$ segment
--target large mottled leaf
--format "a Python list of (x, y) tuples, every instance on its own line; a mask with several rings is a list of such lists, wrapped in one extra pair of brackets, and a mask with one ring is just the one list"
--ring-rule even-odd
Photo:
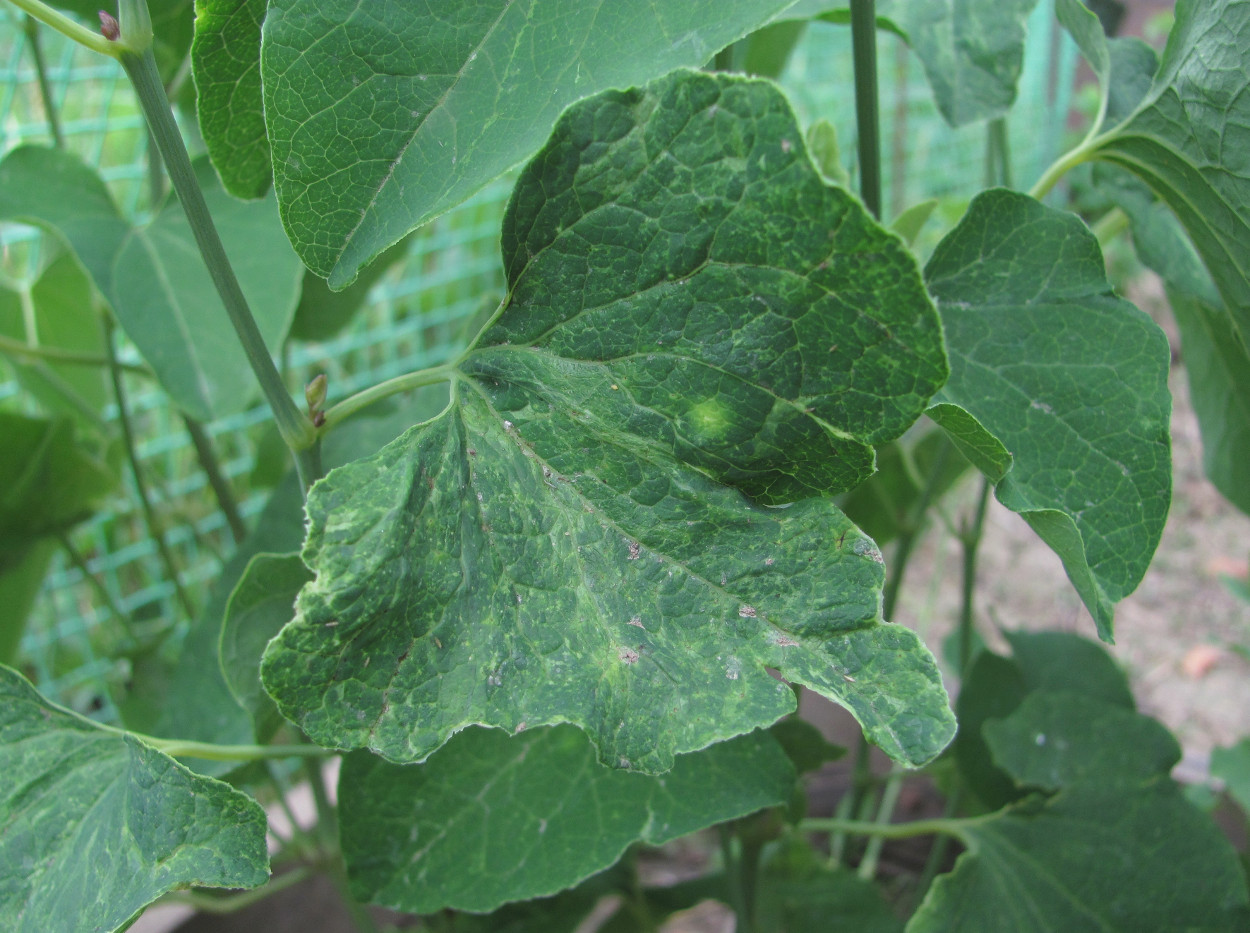
[[(1170, 353), (1165, 336), (1147, 316), (1111, 292), (1096, 239), (1079, 219), (1013, 192), (994, 190), (977, 196), (961, 223), (939, 245), (925, 271), (942, 316), (951, 357), (951, 377), (935, 401), (960, 407), (1014, 456), (1012, 467), (996, 484), (997, 499), (1025, 519), (1059, 557), (1104, 640), (1112, 640), (1112, 605), (1137, 587), (1160, 539), (1170, 499), (1169, 395), (1166, 384)], [(973, 427), (960, 448), (985, 440)]]
[(950, 874), (939, 877), (907, 927), (908, 933), (936, 933), (940, 931), (1001, 930), (1016, 933), (1166, 933), (1179, 930), (1230, 933), (1243, 929), (1247, 899), (1246, 884), (1231, 845), (1210, 819), (1187, 802), (1177, 786), (1164, 777), (1128, 792), (1120, 785), (1085, 782), (1064, 791), (1047, 801), (1035, 797), (995, 816), (968, 821), (960, 834), (968, 848)]
[[(71, 254), (65, 253), (53, 260), (32, 284), (14, 291), (0, 287), (0, 334), (28, 345), (94, 356), (102, 360), (105, 356), (104, 335), (89, 281)], [(74, 417), (80, 426), (100, 428), (102, 409), (109, 395), (106, 369), (102, 366), (15, 356), (10, 361), (19, 382), (49, 413)]]
[(787, 802), (794, 787), (795, 770), (777, 742), (767, 732), (756, 732), (676, 759), (672, 770), (660, 778), (603, 767), (587, 737), (574, 727), (558, 726), (510, 736), (500, 730), (468, 729), (420, 766), (397, 766), (362, 752), (347, 758), (340, 781), (343, 851), (354, 893), (362, 900), (425, 914), (447, 907), (476, 911), (491, 910), (506, 902), (548, 895), (570, 886), (614, 863), (631, 843), (640, 841), (657, 845), (721, 821)]
[(271, 156), (262, 107), (260, 64), (261, 29), (266, 10), (266, 0), (201, 0), (196, 5), (195, 35), (190, 51), (197, 92), (197, 113), (200, 130), (225, 189), (239, 198), (259, 198), (269, 189), (272, 178)]
[(32, 418), (8, 412), (0, 412), (0, 535), (0, 572), (14, 565), (36, 540), (65, 532), (87, 517), (116, 486), (118, 481), (116, 473), (90, 449), (76, 442), (73, 422), (66, 418), (53, 420)]
[(1038, 0), (880, 0), (877, 7), (881, 14), (894, 20), (909, 37), (910, 45), (921, 60), (938, 109), (949, 124), (956, 127), (1005, 114), (1015, 100), (1022, 67), (1027, 18)]
[(703, 66), (717, 50), (761, 26), (793, 0), (745, 0), (729, 5), (708, 0), (476, 0), (472, 2), (403, 4), (388, 0), (276, 0), (269, 5), (263, 29), (261, 64), (265, 114), (283, 220), (301, 258), (336, 289), (351, 283), (360, 267), (410, 230), (449, 209), (534, 152), (542, 144), (561, 111), (572, 102), (608, 88), (632, 86), (681, 66)]
[(6, 932), (47, 933), (121, 929), (142, 908), (167, 891), (190, 886), (253, 887), (268, 879), (265, 814), (251, 798), (215, 780), (199, 777), (130, 734), (109, 730), (48, 702), (15, 672), (0, 666), (0, 840), (0, 912)]
[(1135, 113), (1099, 140), (1093, 155), (1121, 165), (1138, 175), (1173, 209), (1189, 233), (1230, 310), (1243, 342), (1250, 348), (1250, 157), (1250, 95), (1247, 91), (1245, 50), (1250, 47), (1250, 0), (1182, 0), (1177, 4), (1175, 24), (1153, 85)]
[[(99, 176), (74, 156), (64, 151), (22, 146), (0, 161), (0, 218), (31, 222), (54, 232), (67, 243), (113, 309), (118, 320), (173, 399), (188, 415), (204, 421), (242, 409), (256, 393), (255, 379), (199, 254), (181, 206), (172, 195), (149, 224), (133, 228), (121, 215)], [(197, 175), (232, 264), (267, 345), (276, 349), (287, 331), (295, 306), (302, 269), (285, 241), (273, 202), (241, 203), (222, 192), (207, 162), (200, 162)]]
[(1146, 185), (1119, 171), (1101, 165), (1094, 172), (1095, 184), (1128, 215), (1136, 251), (1142, 262), (1161, 276), (1181, 336), (1183, 361), (1190, 386), (1191, 398), (1201, 429), (1206, 474), (1221, 493), (1244, 512), (1250, 513), (1250, 484), (1247, 480), (1247, 466), (1250, 462), (1250, 352), (1240, 338), (1222, 298), (1175, 216), (1152, 196)]
[(1032, 692), (1007, 718), (988, 721), (982, 730), (994, 761), (1024, 786), (1053, 791), (1085, 780), (1109, 784), (1138, 783), (1169, 772), (1182, 756), (1175, 738), (1155, 719), (1078, 692)]
[(775, 503), (854, 484), (870, 469), (872, 442), (895, 436), (911, 423), (945, 374), (941, 333), (908, 253), (846, 193), (824, 185), (811, 165), (789, 108), (771, 84), (681, 71), (643, 90), (612, 92), (571, 108), (519, 182), (505, 221), (503, 248), (511, 294), (495, 322), (459, 364), (449, 408), (371, 458), (331, 473), (311, 491), (305, 561), (318, 575), (300, 594), (297, 617), (267, 649), (262, 680), (285, 714), (327, 746), (370, 748), (395, 761), (420, 761), (468, 724), (515, 727), (573, 721), (590, 733), (604, 762), (660, 772), (678, 755), (772, 722), (794, 707), (794, 695), (765, 672), (769, 666), (848, 707), (889, 754), (915, 764), (937, 754), (953, 728), (932, 657), (911, 632), (880, 620), (881, 553), (826, 498), (803, 499), (782, 510), (750, 503), (739, 490)]

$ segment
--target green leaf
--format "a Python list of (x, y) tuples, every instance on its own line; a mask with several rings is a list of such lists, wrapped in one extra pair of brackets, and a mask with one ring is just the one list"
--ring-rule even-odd
[(745, 0), (729, 5), (703, 0), (525, 0), (476, 0), (447, 7), (413, 8), (382, 0), (276, 0), (270, 4), (263, 31), (261, 65), (265, 112), (282, 217), (302, 260), (337, 289), (349, 284), (363, 265), (414, 228), (444, 212), (529, 156), (543, 143), (562, 110), (576, 100), (608, 88), (629, 87), (681, 66), (702, 66), (717, 51), (769, 21), (791, 0)]
[(262, 106), (260, 62), (261, 30), (266, 10), (266, 0), (200, 0), (196, 5), (195, 36), (190, 48), (197, 93), (197, 114), (201, 134), (226, 191), (240, 198), (260, 198), (269, 189), (272, 179), (271, 159)]
[(961, 778), (983, 807), (991, 810), (1000, 808), (1020, 798), (1022, 793), (1009, 774), (995, 764), (983, 733), (983, 727), (987, 721), (1008, 717), (1022, 702), (1030, 691), (1021, 664), (988, 651), (983, 651), (974, 657), (962, 682), (956, 702), (959, 731), (952, 747)]
[(15, 566), (33, 543), (42, 538), (63, 533), (87, 518), (119, 482), (116, 473), (92, 452), (76, 442), (73, 422), (66, 418), (52, 420), (32, 418), (8, 412), (0, 412), (0, 504), (0, 573)]
[(361, 272), (351, 285), (340, 291), (332, 291), (322, 278), (311, 272), (305, 273), (299, 302), (291, 328), (291, 336), (301, 340), (326, 341), (336, 335), (351, 322), (366, 301), (374, 285), (407, 255), (408, 241), (402, 240), (387, 250)]
[(1107, 784), (1135, 784), (1166, 775), (1182, 756), (1175, 738), (1157, 720), (1080, 693), (1038, 692), (1030, 694), (1006, 719), (988, 721), (982, 730), (994, 761), (1022, 785), (1052, 792), (1085, 780)]
[(194, 885), (212, 887), (254, 887), (267, 880), (266, 817), (254, 800), (224, 784), (198, 776), (130, 734), (111, 731), (46, 701), (16, 672), (0, 666), (0, 790), (0, 914), (12, 933), (122, 929), (145, 906), (167, 891)]
[(815, 165), (825, 179), (840, 187), (849, 189), (850, 185), (849, 175), (842, 164), (836, 128), (829, 121), (821, 119), (812, 124), (807, 131), (807, 144)]
[(940, 202), (936, 199), (927, 199), (911, 206), (902, 211), (890, 224), (890, 229), (899, 235), (909, 247), (913, 246), (917, 237)]
[(251, 716), (258, 736), (266, 734), (279, 719), (276, 708), (263, 689), (259, 677), (260, 660), (266, 645), (294, 615), (294, 603), (299, 589), (313, 577), (296, 554), (260, 554), (253, 556), (230, 595), (221, 629), (220, 656), (222, 674), (232, 695)]
[[(222, 632), (230, 599), (254, 556), (264, 553), (280, 554), (298, 551), (304, 539), (304, 516), (299, 482), (293, 471), (272, 491), (250, 535), (225, 565), (210, 592), (209, 599), (188, 632), (172, 672), (153, 671), (153, 678), (168, 678), (168, 687), (153, 733), (160, 736), (222, 744), (251, 744), (260, 738), (252, 717), (232, 694), (222, 669)], [(323, 441), (323, 460), (328, 468), (377, 452), (378, 448), (395, 437), (407, 422), (386, 406), (374, 406), (371, 417), (357, 416), (330, 433)], [(420, 414), (437, 412), (443, 405), (446, 395), (434, 389), (418, 391), (410, 409)], [(235, 768), (234, 763), (189, 758), (188, 763), (202, 774), (221, 775)], [(151, 713), (138, 709), (126, 723), (134, 728)], [(240, 681), (244, 672), (235, 675)]]
[(1005, 631), (1004, 635), (1011, 646), (1013, 657), (1023, 673), (1023, 681), (1030, 691), (1072, 692), (1131, 711), (1135, 709), (1135, 702), (1127, 676), (1107, 650), (1097, 643), (1076, 634), (1052, 631), (1031, 632)]
[(955, 127), (1003, 115), (1014, 102), (1022, 66), (1026, 21), (1038, 0), (943, 0), (880, 0), (877, 10), (900, 26), (923, 65), (939, 111), (949, 124)]
[(1250, 194), (1250, 177), (1244, 155), (1250, 145), (1250, 95), (1244, 93), (1244, 50), (1250, 46), (1250, 0), (1216, 0), (1200, 3), (1184, 0), (1177, 4), (1175, 23), (1151, 90), (1133, 115), (1097, 141), (1091, 155), (1123, 166), (1146, 181), (1180, 218), (1225, 300), (1243, 342), (1250, 348)]
[(576, 728), (561, 726), (509, 736), (501, 731), (476, 728), (462, 732), (423, 765), (400, 767), (363, 752), (346, 758), (339, 786), (342, 815), (342, 845), (353, 893), (360, 899), (415, 913), (428, 913), (448, 907), (473, 911), (491, 910), (506, 902), (553, 894), (614, 863), (630, 844), (639, 841), (658, 845), (707, 826), (789, 801), (796, 773), (780, 746), (767, 733), (757, 732), (677, 758), (670, 773), (658, 778), (602, 767), (588, 738)]
[(1120, 123), (1134, 112), (1151, 88), (1158, 65), (1158, 56), (1154, 49), (1137, 37), (1118, 37), (1107, 40), (1110, 62), (1108, 101), (1103, 130), (1109, 130)]
[(794, 847), (800, 852), (797, 856), (774, 858), (765, 865), (758, 886), (757, 929), (762, 933), (827, 933), (834, 921), (838, 929), (852, 930), (856, 933), (902, 933), (903, 925), (883, 898), (878, 886), (843, 868), (830, 868), (809, 849)]
[(1033, 798), (999, 815), (965, 823), (961, 834), (968, 848), (950, 874), (940, 876), (907, 926), (908, 933), (979, 930), (1021, 933), (1170, 933), (1178, 930), (1231, 933), (1239, 928), (1247, 903), (1246, 885), (1231, 846), (1211, 820), (1189, 804), (1173, 782), (1160, 779), (1129, 792), (1122, 786), (1083, 782), (1048, 800)]
[[(255, 396), (255, 382), (243, 351), (209, 278), (180, 205), (172, 195), (149, 225), (133, 228), (122, 218), (98, 174), (67, 152), (24, 146), (9, 153), (0, 164), (0, 217), (31, 222), (55, 233), (70, 246), (171, 398), (189, 415), (202, 421), (240, 410)], [(287, 246), (272, 201), (243, 204), (221, 191), (207, 162), (197, 164), (199, 180), (229, 257), (268, 346), (279, 346), (291, 322), (302, 272), (298, 260)]]
[(1250, 813), (1250, 738), (1243, 738), (1240, 742), (1227, 748), (1217, 747), (1211, 752), (1211, 772), (1212, 776), (1224, 781), (1229, 794), (1241, 807), (1246, 813)]
[[(979, 194), (960, 223), (939, 245), (925, 270), (930, 290), (940, 308), (950, 351), (952, 375), (935, 401), (961, 407), (1012, 454), (1013, 466), (995, 485), (998, 500), (1022, 516), (1058, 555), (1105, 641), (1112, 640), (1112, 604), (1131, 592), (1140, 581), (1158, 543), (1167, 514), (1171, 488), (1168, 374), (1170, 353), (1165, 336), (1147, 316), (1111, 292), (1096, 239), (1078, 218), (1003, 189)], [(979, 438), (951, 432), (965, 450)], [(934, 419), (951, 429), (939, 412)]]
[(815, 726), (797, 716), (790, 716), (773, 724), (769, 729), (770, 734), (781, 746), (794, 765), (799, 774), (817, 770), (825, 763), (837, 760), (845, 756), (847, 749), (829, 742)]
[(1082, 0), (1055, 0), (1055, 15), (1060, 24), (1070, 35), (1093, 72), (1100, 88), (1100, 103), (1097, 121), (1101, 122), (1105, 118), (1110, 92), (1112, 67), (1111, 56), (1103, 27), (1098, 17), (1086, 7)]
[(1212, 280), (1175, 216), (1153, 197), (1147, 186), (1123, 172), (1100, 165), (1094, 172), (1095, 183), (1129, 218), (1136, 251), (1142, 262), (1161, 276), (1181, 336), (1183, 357), (1193, 405), (1201, 428), (1205, 472), (1217, 489), (1241, 510), (1250, 514), (1250, 485), (1246, 481), (1245, 465), (1250, 461), (1250, 353), (1238, 336), (1232, 320)]
[(937, 471), (930, 493), (930, 502), (934, 503), (955, 485), (970, 467), (969, 461), (952, 448), (951, 440), (941, 430), (929, 429), (877, 448), (877, 472), (840, 500), (840, 509), (881, 547), (896, 538), (910, 522), (918, 521), (914, 511), (929, 479)]
[(735, 54), (734, 69), (752, 75), (776, 79), (781, 75), (795, 46), (801, 38), (805, 29), (805, 23), (798, 21), (786, 21), (769, 24), (758, 30), (733, 48), (736, 54), (741, 48), (741, 55)]
[(0, 570), (0, 664), (12, 664), (16, 658), (29, 614), (40, 591), (52, 556), (55, 550), (55, 542), (50, 539), (45, 539), (25, 548), (20, 557)]
[(449, 409), (372, 457), (331, 473), (310, 492), (304, 562), (318, 574), (297, 601), (298, 617), (269, 645), (261, 677), (285, 714), (326, 746), (370, 748), (395, 761), (421, 761), (464, 726), (575, 723), (590, 733), (605, 763), (663, 772), (677, 755), (770, 723), (794, 707), (793, 694), (764, 671), (770, 666), (846, 706), (889, 754), (912, 764), (929, 760), (948, 741), (953, 725), (932, 657), (911, 631), (880, 622), (881, 552), (826, 499), (805, 499), (780, 510), (753, 504), (690, 465), (773, 503), (854, 483), (870, 468), (870, 445), (905, 430), (944, 375), (941, 335), (909, 254), (848, 195), (819, 181), (785, 101), (768, 83), (684, 71), (640, 91), (613, 92), (569, 109), (549, 145), (523, 173), (506, 216), (503, 245), (511, 293), (499, 317), (459, 366)]
[[(106, 350), (99, 315), (93, 299), (91, 284), (71, 254), (65, 253), (53, 260), (32, 285), (14, 292), (0, 287), (0, 335), (36, 346), (92, 355), (104, 359)], [(74, 416), (80, 426), (99, 429), (103, 423), (100, 414), (110, 394), (105, 368), (98, 366), (15, 357), (10, 361), (18, 381), (50, 414)], [(28, 303), (30, 314), (28, 319), (23, 306)], [(33, 324), (33, 333), (28, 333), (28, 324)]]

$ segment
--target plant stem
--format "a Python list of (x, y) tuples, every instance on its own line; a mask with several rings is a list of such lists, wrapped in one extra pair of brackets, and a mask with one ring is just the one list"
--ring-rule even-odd
[(748, 906), (746, 888), (742, 860), (734, 850), (734, 834), (727, 824), (721, 823), (718, 828), (721, 850), (736, 918), (735, 933), (753, 933), (753, 918)]
[(325, 418), (320, 431), (327, 431), (369, 405), (395, 394), (425, 386), (439, 384), (452, 378), (456, 372), (459, 360), (454, 362), (398, 376), (380, 383), (346, 398), (325, 411)]
[(850, 0), (851, 23), (861, 196), (865, 205), (874, 218), (881, 219), (881, 167), (877, 59), (875, 0)]
[[(102, 356), (55, 347), (28, 344), (5, 336), (0, 336), (0, 351), (14, 355), (53, 362), (77, 365), (108, 367), (114, 365), (109, 356)], [(151, 377), (152, 373), (147, 367), (139, 364), (123, 363), (119, 361), (116, 364), (121, 370)]]
[(985, 187), (1003, 186), (1008, 188), (1012, 187), (1012, 176), (1007, 122), (1005, 117), (996, 117), (987, 123)]
[[(887, 621), (892, 618), (912, 551), (923, 527), (924, 517), (943, 474), (951, 449), (951, 444), (947, 440), (942, 445), (933, 462), (919, 495), (901, 524), (899, 538), (892, 560), (892, 572), (888, 575), (883, 593), (883, 616)], [(870, 747), (866, 737), (861, 730), (858, 743), (852, 785), (851, 812), (858, 812), (871, 779), (870, 764)], [(901, 777), (891, 776), (890, 783), (901, 782)], [(886, 797), (892, 796), (887, 784)]]
[(161, 899), (163, 903), (172, 903), (183, 904), (202, 912), (214, 914), (226, 914), (247, 908), (287, 888), (295, 885), (313, 876), (317, 871), (317, 866), (309, 865), (302, 865), (274, 878), (259, 888), (237, 894), (224, 896), (215, 896), (193, 891), (184, 891), (172, 892)]
[(79, 570), (83, 577), (129, 636), (134, 637), (132, 619), (123, 612), (109, 591), (90, 569), (84, 556), (73, 544), (67, 533), (61, 531), (56, 538), (74, 566)]
[(341, 852), (337, 844), (339, 833), (336, 807), (330, 801), (321, 762), (309, 759), (302, 763), (309, 780), (318, 817), (318, 830), (326, 844), (326, 848), (334, 853), (327, 867), (331, 879), (335, 884), (356, 928), (363, 933), (376, 933), (376, 926), (366, 908), (357, 901), (351, 893)]
[(247, 530), (231, 487), (222, 470), (211, 440), (201, 424), (188, 416), (184, 416), (184, 422), (200, 463), (225, 517), (236, 545), (241, 544), (247, 534)]
[(337, 754), (331, 750), (307, 743), (288, 745), (226, 745), (174, 739), (164, 739), (131, 733), (170, 757), (191, 757), (216, 761), (237, 761), (241, 762), (293, 757), (324, 757)]
[(988, 478), (983, 477), (974, 521), (960, 536), (963, 552), (961, 607), (959, 622), (959, 669), (961, 677), (965, 674), (971, 657), (974, 628), (974, 605), (977, 557), (982, 536), (991, 484)]
[[(875, 821), (878, 825), (890, 825), (896, 804), (902, 788), (902, 773), (893, 773), (886, 783)], [(885, 839), (884, 835), (873, 835), (869, 841), (858, 869), (858, 875), (862, 880), (870, 881), (874, 879), (877, 866)]]
[(177, 567), (152, 503), (139, 461), (133, 428), (130, 417), (120, 369), (116, 362), (116, 350), (114, 346), (113, 324), (110, 318), (105, 317), (105, 346), (110, 362), (110, 373), (125, 449), (148, 532), (155, 544), (173, 586), (178, 600), (188, 617), (194, 618), (196, 614), (195, 608), (179, 579)]
[(200, 189), (158, 73), (150, 46), (140, 53), (125, 49), (118, 57), (132, 84), (175, 191), (182, 204), (203, 259), (251, 366), (273, 413), (280, 433), (292, 453), (305, 491), (321, 474), (319, 436), (308, 418), (303, 415), (282, 382), (229, 261)]
[(60, 149), (64, 148), (64, 139), (60, 125), (59, 116), (52, 95), (42, 49), (37, 21), (28, 14), (24, 19), (24, 30), (35, 66), (40, 96), (49, 130), (55, 148)]
[(65, 15), (38, 0), (10, 0), (13, 4), (32, 17), (66, 36), (72, 40), (92, 50), (112, 58), (118, 58), (123, 50), (120, 45), (87, 28)]
[(1061, 177), (1073, 168), (1092, 158), (1094, 147), (1091, 140), (1087, 140), (1058, 158), (1049, 166), (1029, 191), (1029, 195), (1038, 200), (1043, 199), (1051, 190)]
[[(914, 903), (918, 905), (924, 898), (946, 856), (950, 843), (950, 835), (939, 834), (930, 849), (914, 897)], [(943, 810), (943, 819), (951, 819), (957, 811), (963, 786), (956, 784), (947, 798)]]
[(1109, 211), (1092, 224), (1090, 228), (1101, 248), (1105, 249), (1109, 242), (1129, 227), (1129, 220), (1127, 216), (1118, 206)]
[(161, 159), (156, 147), (155, 139), (149, 127), (147, 134), (147, 144), (145, 160), (146, 164), (150, 209), (154, 214), (159, 208), (164, 196), (164, 174), (161, 167)]
[(966, 827), (982, 821), (985, 817), (967, 818), (941, 818), (901, 823), (885, 823), (835, 818), (807, 818), (799, 822), (798, 829), (803, 832), (833, 832), (874, 837), (878, 836), (890, 839), (901, 839), (924, 835), (942, 834), (952, 836), (964, 842), (968, 842)]

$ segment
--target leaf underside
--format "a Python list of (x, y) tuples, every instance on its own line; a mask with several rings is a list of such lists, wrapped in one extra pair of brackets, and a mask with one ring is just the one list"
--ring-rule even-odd
[(888, 753), (913, 765), (929, 759), (946, 744), (954, 727), (932, 658), (912, 632), (880, 621), (881, 553), (825, 498), (799, 498), (856, 484), (872, 466), (871, 443), (899, 435), (918, 415), (946, 374), (940, 327), (909, 254), (847, 195), (819, 180), (785, 100), (767, 83), (682, 71), (641, 90), (608, 93), (572, 108), (519, 182), (505, 221), (503, 243), (510, 293), (505, 309), (458, 368), (450, 408), (370, 458), (333, 472), (310, 493), (305, 561), (318, 576), (299, 596), (296, 619), (269, 645), (261, 675), (282, 711), (324, 745), (369, 748), (396, 762), (422, 760), (460, 729), (477, 722), (509, 729), (572, 721), (590, 734), (604, 763), (650, 771), (668, 770), (675, 756), (770, 723), (793, 708), (793, 694), (765, 671), (769, 666), (847, 706)]

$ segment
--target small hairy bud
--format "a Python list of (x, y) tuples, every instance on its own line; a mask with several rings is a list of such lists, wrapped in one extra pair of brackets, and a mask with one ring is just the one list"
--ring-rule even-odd
[(101, 23), (100, 32), (107, 39), (111, 41), (117, 41), (120, 37), (120, 27), (118, 21), (112, 15), (105, 11), (101, 10), (97, 12)]

